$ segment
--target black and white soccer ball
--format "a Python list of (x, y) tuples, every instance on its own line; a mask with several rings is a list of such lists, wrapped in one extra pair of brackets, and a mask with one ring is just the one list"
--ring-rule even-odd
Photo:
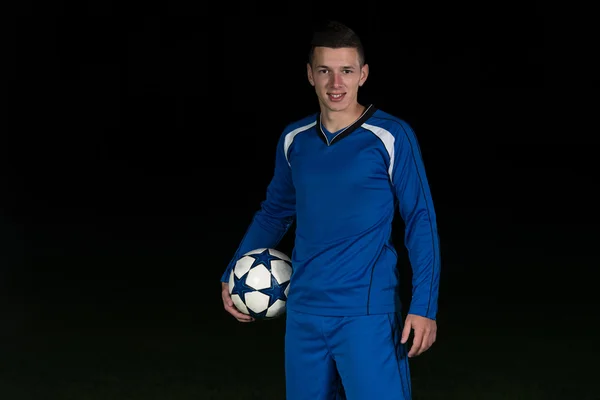
[(290, 281), (292, 273), (292, 264), (290, 258), (280, 251), (270, 248), (260, 248), (248, 252), (239, 258), (233, 268), (229, 280), (229, 290), (233, 303), (239, 311), (258, 319), (271, 319), (279, 317), (285, 313)]

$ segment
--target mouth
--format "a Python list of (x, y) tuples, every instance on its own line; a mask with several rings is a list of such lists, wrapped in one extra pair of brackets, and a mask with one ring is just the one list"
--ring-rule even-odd
[(345, 96), (345, 93), (327, 93), (327, 95), (330, 101), (334, 102), (338, 102), (342, 100)]

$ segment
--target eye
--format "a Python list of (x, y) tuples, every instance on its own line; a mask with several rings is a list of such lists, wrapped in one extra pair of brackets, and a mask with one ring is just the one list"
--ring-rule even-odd
[(342, 71), (346, 74), (354, 73), (353, 72), (353, 70), (349, 69), (347, 69)]
[(320, 73), (327, 73), (327, 70), (325, 69), (321, 69), (317, 71)]

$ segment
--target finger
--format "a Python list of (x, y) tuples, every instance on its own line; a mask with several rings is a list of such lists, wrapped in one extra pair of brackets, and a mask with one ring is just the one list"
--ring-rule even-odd
[(423, 335), (423, 338), (421, 346), (416, 354), (417, 356), (423, 353), (429, 349), (431, 345), (431, 335), (430, 331), (425, 331)]
[(429, 336), (429, 344), (428, 348), (430, 348), (435, 342), (437, 337), (437, 333), (436, 329), (433, 329)]
[(420, 353), (419, 352), (419, 351), (422, 346), (423, 336), (423, 331), (421, 330), (415, 330), (414, 334), (413, 343), (410, 350), (408, 355), (409, 357), (413, 357)]
[(242, 322), (250, 322), (254, 321), (254, 318), (249, 315), (238, 312), (240, 311), (234, 310), (230, 310), (230, 314), (239, 321)]
[(240, 314), (240, 316), (236, 319), (241, 322), (252, 322), (256, 320), (252, 317), (248, 315), (244, 314)]
[(412, 358), (418, 355), (419, 354), (420, 344), (416, 342), (413, 342), (407, 357)]
[(411, 322), (411, 320), (407, 318), (402, 333), (401, 343), (404, 344), (406, 343), (409, 337), (412, 325)]
[(236, 307), (232, 305), (233, 306), (225, 306), (226, 311), (227, 311), (235, 318), (239, 321), (242, 322), (250, 322), (254, 321), (254, 318), (249, 315), (243, 313), (239, 311)]
[(227, 286), (223, 285), (222, 294), (222, 298), (225, 310), (229, 313), (240, 322), (251, 322), (255, 319), (246, 314), (240, 312), (234, 304), (230, 294)]

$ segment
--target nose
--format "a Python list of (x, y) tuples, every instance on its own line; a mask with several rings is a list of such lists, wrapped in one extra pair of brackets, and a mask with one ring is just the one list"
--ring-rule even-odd
[(331, 83), (334, 88), (337, 88), (342, 86), (342, 78), (341, 74), (337, 73), (334, 73), (330, 75), (332, 76), (331, 81), (332, 79)]

